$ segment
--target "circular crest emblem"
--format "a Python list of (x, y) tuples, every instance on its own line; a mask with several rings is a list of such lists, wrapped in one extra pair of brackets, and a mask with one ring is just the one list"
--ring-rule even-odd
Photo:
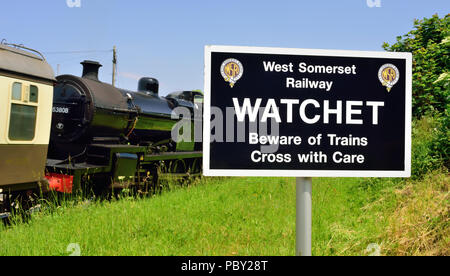
[(378, 74), (380, 82), (381, 82), (383, 86), (387, 87), (387, 90), (389, 93), (396, 83), (397, 84), (400, 78), (400, 73), (398, 69), (395, 65), (391, 64), (384, 64), (380, 69)]
[(232, 89), (237, 82), (242, 77), (244, 72), (244, 68), (242, 64), (239, 60), (235, 59), (227, 59), (222, 63), (221, 70), (222, 77), (224, 78), (227, 83), (228, 81)]

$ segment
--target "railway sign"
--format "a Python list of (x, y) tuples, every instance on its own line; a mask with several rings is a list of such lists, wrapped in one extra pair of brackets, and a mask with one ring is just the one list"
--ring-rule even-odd
[(409, 53), (293, 49), (223, 46), (205, 46), (204, 174), (210, 176), (266, 176), (321, 177), (409, 177), (411, 169), (411, 123), (412, 57)]

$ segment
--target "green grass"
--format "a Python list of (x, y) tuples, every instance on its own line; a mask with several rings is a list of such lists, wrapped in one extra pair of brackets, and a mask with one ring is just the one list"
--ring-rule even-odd
[[(78, 203), (73, 206), (68, 201), (55, 211), (38, 213), (28, 224), (19, 223), (11, 227), (0, 229), (0, 255), (68, 255), (67, 246), (72, 243), (80, 244), (82, 255), (231, 255), (282, 255), (295, 255), (295, 178), (208, 178), (188, 188), (179, 188), (156, 197), (145, 199), (126, 198), (115, 202)], [(313, 179), (313, 255), (367, 255), (366, 249), (369, 244), (376, 243), (382, 247), (384, 254), (396, 255), (441, 254), (448, 254), (448, 208), (439, 211), (433, 207), (427, 215), (413, 208), (423, 198), (427, 200), (426, 206), (436, 199), (435, 206), (448, 205), (448, 176), (440, 174), (439, 188), (427, 184), (430, 179), (414, 184), (406, 185), (402, 182), (392, 180), (336, 179)], [(441, 237), (438, 251), (422, 251), (414, 245), (416, 227), (413, 221), (425, 216), (430, 218), (430, 225), (440, 222), (434, 239)], [(396, 215), (406, 218), (415, 212), (415, 217), (410, 216), (410, 230), (391, 218)], [(402, 196), (404, 189), (414, 190), (414, 186), (420, 188), (413, 197)], [(408, 232), (409, 240), (402, 240), (401, 232)], [(426, 233), (429, 229), (426, 221), (420, 224)], [(406, 205), (412, 208), (405, 211), (405, 202), (412, 200), (413, 205)], [(440, 198), (430, 191), (442, 190)], [(432, 248), (435, 242), (431, 242), (427, 248)], [(401, 252), (395, 248), (403, 248)]]
[[(214, 179), (205, 184), (201, 184), (185, 189), (179, 189), (151, 199), (139, 200), (125, 200), (109, 203), (99, 203), (89, 206), (78, 205), (74, 207), (62, 208), (52, 214), (35, 217), (31, 223), (18, 225), (14, 227), (0, 232), (0, 255), (65, 255), (68, 243), (80, 243), (83, 255), (224, 255), (290, 254), (290, 238), (293, 234), (295, 208), (288, 203), (294, 199), (294, 186), (284, 179), (230, 179), (224, 180)], [(287, 193), (293, 196), (286, 197)]]
[[(90, 205), (80, 204), (70, 207), (62, 207), (51, 214), (39, 214), (28, 224), (21, 224), (0, 231), (0, 255), (67, 255), (66, 248), (71, 243), (79, 243), (83, 255), (295, 255), (295, 180), (290, 178), (210, 178), (194, 186), (173, 191), (154, 198), (141, 200), (131, 199), (114, 202), (95, 203)], [(313, 254), (318, 255), (331, 255), (362, 254), (369, 243), (377, 242), (377, 229), (383, 226), (377, 224), (376, 214), (366, 214), (363, 208), (370, 198), (369, 193), (361, 188), (360, 179), (315, 179), (313, 186)]]

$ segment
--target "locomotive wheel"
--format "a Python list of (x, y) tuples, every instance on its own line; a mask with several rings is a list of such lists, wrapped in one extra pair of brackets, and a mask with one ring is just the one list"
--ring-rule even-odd
[(171, 173), (179, 174), (183, 174), (187, 172), (186, 167), (186, 162), (185, 164), (184, 160), (175, 160), (177, 161), (172, 161)]
[(166, 176), (170, 174), (170, 169), (171, 163), (163, 163), (162, 165), (158, 167), (157, 172), (157, 181), (155, 181), (155, 187), (154, 192), (155, 190), (155, 194), (161, 194), (164, 189), (168, 187), (168, 180), (163, 176)]
[(183, 175), (188, 173), (186, 162), (183, 160), (175, 160), (177, 161), (173, 161), (172, 164), (171, 173), (175, 175), (176, 179), (175, 178), (175, 183), (180, 184), (178, 185), (184, 186), (187, 182), (189, 178), (189, 176), (185, 176), (179, 177), (179, 175)]
[(194, 160), (190, 169), (190, 173), (193, 175), (198, 175), (199, 173), (201, 177), (202, 169), (202, 159), (198, 159), (198, 158)]
[(189, 172), (188, 171), (189, 176), (187, 178), (187, 182), (190, 184), (194, 183), (198, 180), (201, 179), (202, 175), (201, 173), (202, 171), (202, 159), (195, 158), (197, 159), (193, 159), (190, 161)]

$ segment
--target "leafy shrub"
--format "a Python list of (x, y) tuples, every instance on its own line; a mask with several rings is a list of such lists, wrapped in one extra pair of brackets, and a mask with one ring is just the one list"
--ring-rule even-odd
[[(444, 141), (443, 137), (444, 127), (442, 126), (444, 119), (440, 119), (439, 117), (428, 117), (428, 116), (413, 122), (412, 152), (412, 179), (420, 179), (428, 173), (441, 168), (444, 164), (443, 152), (448, 152), (448, 141)], [(448, 131), (448, 125), (447, 127), (447, 133)], [(448, 123), (448, 119), (446, 119)]]
[(422, 116), (436, 113), (443, 114), (450, 109), (450, 89), (449, 85), (450, 79), (450, 54), (450, 15), (447, 15), (443, 18), (439, 18), (438, 15), (433, 15), (432, 18), (425, 18), (422, 20), (415, 20), (414, 25), (415, 29), (403, 36), (397, 37), (397, 42), (392, 45), (384, 42), (383, 47), (386, 51), (403, 52), (411, 52), (413, 55), (413, 114), (415, 118), (421, 118)]
[(447, 109), (444, 116), (437, 117), (436, 121), (438, 122), (437, 132), (434, 136), (430, 146), (431, 148), (431, 153), (435, 159), (441, 160), (443, 164), (446, 168), (450, 168), (450, 110)]
[(449, 167), (449, 160), (450, 150), (449, 139), (450, 135), (449, 131), (450, 99), (450, 13), (440, 19), (437, 15), (421, 20), (415, 20), (414, 29), (405, 35), (397, 37), (397, 42), (392, 45), (384, 42), (383, 47), (386, 51), (405, 52), (411, 52), (413, 56), (413, 115), (416, 120), (414, 124), (413, 135), (413, 177), (420, 178), (426, 173), (441, 166)]

